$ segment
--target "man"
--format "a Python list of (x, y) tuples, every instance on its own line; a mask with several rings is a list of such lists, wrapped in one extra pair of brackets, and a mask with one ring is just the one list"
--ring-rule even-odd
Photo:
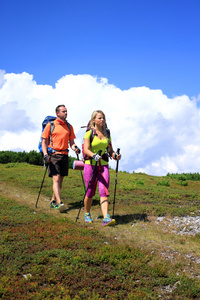
[[(51, 125), (52, 124), (48, 123), (45, 128), (42, 135), (42, 149), (44, 157), (45, 162), (49, 163), (48, 170), (49, 176), (53, 178), (53, 193), (52, 198), (50, 203), (50, 207), (58, 209), (62, 212), (65, 208), (61, 200), (61, 192), (64, 176), (68, 176), (68, 164), (69, 166), (68, 158), (69, 146), (78, 154), (80, 153), (80, 149), (76, 145), (74, 141), (75, 137), (74, 131), (72, 126), (70, 124), (70, 130), (66, 121), (67, 115), (67, 110), (65, 105), (58, 105), (56, 108), (56, 113), (57, 117), (54, 123), (54, 127), (53, 131), (51, 135), (51, 139), (49, 141), (50, 135)], [(50, 157), (47, 151), (48, 147), (52, 148), (52, 154)]]

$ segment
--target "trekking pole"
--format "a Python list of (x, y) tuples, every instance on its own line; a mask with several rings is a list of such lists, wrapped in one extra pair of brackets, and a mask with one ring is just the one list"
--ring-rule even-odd
[[(90, 179), (86, 190), (85, 189), (85, 193), (83, 199), (82, 199), (80, 207), (76, 218), (76, 223), (79, 218), (79, 216), (81, 209), (84, 205), (84, 200), (87, 192), (91, 184), (91, 182), (93, 178), (97, 165), (98, 161), (96, 161), (92, 174)], [(101, 155), (102, 150), (99, 150), (97, 154)]]
[[(85, 182), (83, 177), (82, 170), (80, 170), (83, 184), (84, 188), (85, 192), (86, 190)], [(77, 158), (79, 161), (79, 154), (77, 154)]]
[(37, 199), (35, 206), (37, 209), (37, 205), (40, 195), (43, 185), (47, 170), (48, 166), (48, 165), (47, 163), (46, 167), (43, 178), (40, 189)]
[[(114, 194), (113, 207), (113, 211), (112, 218), (114, 218), (114, 212), (115, 204), (116, 190), (117, 180), (117, 176), (118, 170), (119, 160), (117, 160), (116, 169), (115, 185)], [(120, 150), (121, 149), (117, 148), (117, 152), (115, 153), (120, 154)]]

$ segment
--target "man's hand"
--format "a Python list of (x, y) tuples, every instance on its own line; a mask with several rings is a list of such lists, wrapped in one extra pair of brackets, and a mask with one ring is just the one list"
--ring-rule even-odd
[(75, 145), (74, 149), (75, 147), (75, 150), (74, 150), (76, 154), (80, 154), (81, 152), (81, 150)]
[(44, 161), (45, 163), (49, 163), (50, 161), (50, 157), (47, 153), (45, 156), (44, 154)]

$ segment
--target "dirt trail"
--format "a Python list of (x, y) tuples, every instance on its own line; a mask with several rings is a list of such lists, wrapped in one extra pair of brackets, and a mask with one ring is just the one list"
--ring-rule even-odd
[[(38, 195), (39, 194), (32, 194), (34, 193), (27, 194), (27, 191), (23, 191), (23, 189), (14, 186), (8, 185), (4, 182), (0, 182), (0, 195), (3, 197), (15, 200), (16, 201), (20, 204), (24, 205), (28, 205), (30, 208), (34, 209), (34, 212), (44, 212), (48, 214), (52, 215), (56, 217), (67, 218), (75, 222), (76, 222), (76, 219), (79, 209), (74, 209), (61, 213), (56, 209), (54, 209), (50, 208), (50, 200), (41, 193), (39, 199), (37, 206), (37, 208), (35, 207)], [(86, 225), (84, 222), (84, 210), (83, 207), (79, 215), (79, 220), (78, 218), (77, 224)], [(102, 220), (95, 220), (95, 221), (92, 225), (93, 229), (94, 227), (96, 228), (101, 227)], [(97, 217), (97, 215), (93, 214), (94, 217)], [(67, 205), (66, 208), (68, 208)]]
[(35, 207), (38, 195), (39, 194), (29, 194), (21, 189), (17, 187), (11, 186), (3, 182), (0, 182), (0, 192), (3, 197), (12, 199), (23, 205), (27, 205), (31, 208), (35, 209), (36, 212), (39, 211), (43, 212), (60, 217), (65, 217), (68, 215), (65, 213), (61, 214), (58, 210), (54, 209), (50, 209), (50, 200), (41, 193), (39, 199), (37, 206), (37, 208)]

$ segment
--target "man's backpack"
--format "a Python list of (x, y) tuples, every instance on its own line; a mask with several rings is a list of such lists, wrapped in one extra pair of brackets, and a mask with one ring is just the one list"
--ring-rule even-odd
[[(38, 148), (41, 154), (43, 154), (42, 147), (42, 134), (44, 130), (44, 129), (49, 122), (51, 123), (50, 134), (49, 138), (52, 143), (51, 136), (51, 135), (54, 129), (54, 121), (57, 117), (52, 116), (48, 116), (46, 117), (45, 118), (42, 123), (42, 130), (38, 146)], [(49, 155), (50, 154), (51, 154), (53, 150), (52, 148), (48, 147), (47, 151)], [(67, 125), (69, 129), (70, 133), (71, 136), (71, 127), (69, 123), (67, 121)]]
[[(90, 141), (90, 146), (92, 142), (94, 138), (94, 137), (96, 134), (96, 130), (94, 128), (90, 128), (90, 120), (87, 125), (88, 126), (83, 126), (80, 128), (86, 128), (86, 132), (90, 130), (91, 130)], [(89, 160), (90, 159), (91, 161), (91, 157), (87, 156), (84, 152), (84, 143), (82, 143), (82, 150), (83, 162), (85, 162), (85, 160)], [(108, 161), (108, 159), (109, 155), (110, 157), (109, 152), (107, 148), (107, 153), (103, 154), (102, 158), (107, 161)], [(107, 123), (106, 126), (106, 131), (108, 139), (110, 138), (110, 131), (107, 127)], [(109, 144), (108, 147), (109, 149)]]

